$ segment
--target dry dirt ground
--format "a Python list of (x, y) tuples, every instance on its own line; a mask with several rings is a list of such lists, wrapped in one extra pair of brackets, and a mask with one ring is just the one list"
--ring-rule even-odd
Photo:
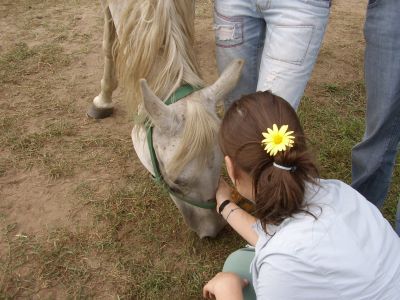
[[(131, 122), (127, 118), (119, 91), (115, 92), (116, 112), (111, 118), (99, 121), (88, 119), (85, 115), (86, 109), (99, 90), (103, 62), (101, 50), (102, 34), (102, 12), (98, 1), (61, 0), (2, 0), (0, 4), (0, 293), (0, 299), (24, 298), (41, 299), (86, 298), (122, 299), (151, 298), (193, 299), (200, 298), (201, 287), (207, 279), (221, 267), (224, 259), (229, 252), (245, 244), (228, 228), (215, 240), (199, 240), (185, 225), (177, 210), (165, 194), (153, 184), (135, 156), (130, 139)], [(350, 181), (350, 148), (362, 136), (364, 105), (362, 74), (363, 36), (362, 29), (366, 2), (336, 0), (333, 5), (331, 18), (323, 47), (300, 109), (300, 115), (320, 158), (323, 175)], [(210, 82), (216, 78), (211, 0), (198, 1), (196, 25), (197, 38), (196, 47), (205, 81)], [(393, 218), (395, 191), (391, 193), (391, 202), (384, 212), (388, 218)]]

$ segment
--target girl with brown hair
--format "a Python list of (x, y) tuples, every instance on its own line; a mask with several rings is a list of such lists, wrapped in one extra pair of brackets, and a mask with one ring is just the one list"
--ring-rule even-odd
[(217, 192), (217, 210), (226, 220), (251, 246), (232, 253), (225, 262), (224, 269), (206, 284), (203, 290), (204, 297), (211, 299), (272, 299), (397, 299), (400, 292), (400, 240), (378, 209), (352, 188), (341, 181), (319, 179), (317, 168), (309, 151), (303, 131), (295, 111), (286, 101), (268, 92), (260, 92), (243, 97), (234, 103), (226, 113), (221, 126), (219, 138), (229, 177), (240, 194), (255, 203), (254, 217), (229, 200), (232, 191), (222, 179)]

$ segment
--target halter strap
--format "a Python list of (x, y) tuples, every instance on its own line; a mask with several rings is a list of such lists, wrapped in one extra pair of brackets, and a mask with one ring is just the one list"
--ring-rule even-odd
[(187, 84), (180, 86), (164, 103), (167, 105), (170, 105), (180, 100), (194, 92), (200, 89), (198, 88), (200, 87), (195, 87), (191, 85)]
[[(172, 195), (179, 200), (185, 202), (194, 206), (206, 209), (216, 209), (216, 201), (211, 202), (207, 202), (199, 201), (186, 197), (173, 191), (170, 187), (165, 181), (161, 173), (157, 157), (154, 149), (153, 140), (153, 126), (147, 126), (147, 141), (154, 173), (153, 180), (154, 178), (155, 182), (162, 186), (164, 190)], [(165, 102), (166, 106), (172, 104), (189, 95), (195, 91), (199, 89), (188, 84), (182, 86), (168, 98)]]

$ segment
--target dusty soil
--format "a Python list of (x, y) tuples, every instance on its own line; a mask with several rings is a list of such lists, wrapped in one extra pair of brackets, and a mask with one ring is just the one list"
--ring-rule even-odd
[[(39, 1), (3, 0), (0, 7), (0, 201), (0, 298), (63, 298), (67, 297), (126, 298), (157, 298), (169, 296), (175, 298), (196, 298), (204, 281), (221, 266), (224, 256), (243, 243), (228, 230), (216, 241), (200, 241), (186, 227), (172, 203), (151, 181), (134, 154), (130, 139), (131, 122), (127, 119), (119, 90), (115, 92), (116, 113), (110, 118), (99, 121), (88, 119), (85, 115), (86, 109), (98, 92), (103, 62), (101, 50), (103, 20), (100, 4), (96, 1)], [(300, 114), (305, 116), (305, 126), (312, 132), (314, 115), (307, 112), (316, 106), (335, 105), (338, 112), (343, 110), (337, 102), (343, 96), (340, 91), (357, 90), (362, 79), (362, 58), (364, 45), (362, 31), (366, 3), (353, 1), (335, 0), (332, 9), (332, 14), (323, 47), (307, 90)], [(196, 47), (203, 75), (207, 82), (212, 82), (217, 76), (212, 25), (212, 2), (204, 0), (198, 2), (196, 25), (197, 38)], [(349, 149), (363, 132), (359, 132), (348, 144), (335, 162), (322, 158), (322, 166), (331, 170), (329, 163), (338, 166), (339, 171), (331, 174), (349, 181), (350, 168), (348, 163)], [(364, 99), (359, 92), (355, 108), (362, 122)], [(316, 148), (323, 148), (323, 141), (316, 141)], [(339, 93), (337, 98), (332, 98), (331, 91)]]

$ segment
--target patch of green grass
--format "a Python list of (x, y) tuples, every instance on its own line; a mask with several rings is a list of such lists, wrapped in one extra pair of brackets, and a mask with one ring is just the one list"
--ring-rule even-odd
[(364, 117), (363, 106), (365, 94), (363, 84), (357, 81), (345, 84), (331, 83), (321, 85), (316, 88), (315, 96), (303, 98), (299, 112), (300, 119), (301, 119), (312, 146), (318, 156), (318, 160), (320, 164), (323, 177), (340, 179), (350, 183), (351, 181), (351, 150), (354, 145), (360, 141), (364, 130)]
[(9, 145), (11, 151), (14, 151), (20, 154), (29, 157), (33, 157), (31, 156), (37, 157), (38, 153), (44, 146), (47, 139), (47, 135), (37, 132), (31, 133), (24, 135), (18, 135), (18, 133), (12, 134), (8, 136), (7, 144)]
[[(354, 146), (361, 141), (364, 132), (365, 114), (365, 94), (363, 82), (358, 81), (346, 83), (329, 83), (323, 84), (314, 88), (314, 92), (312, 97), (304, 97), (299, 111), (299, 115), (307, 135), (313, 148), (317, 155), (321, 170), (322, 177), (339, 179), (351, 184), (351, 151)], [(400, 176), (399, 163), (398, 161), (392, 180), (391, 189), (382, 211), (385, 217), (394, 225), (397, 203), (400, 198)]]
[[(49, 233), (46, 240), (41, 240), (34, 236), (22, 233), (16, 234), (16, 229), (15, 225), (9, 225), (2, 231), (2, 236), (7, 242), (7, 256), (0, 258), (1, 272), (4, 278), (0, 283), (0, 295), (4, 295), (5, 298), (18, 298), (25, 297), (29, 298), (43, 290), (62, 286), (71, 297), (82, 295), (82, 289), (91, 277), (87, 266), (86, 259), (89, 243), (85, 232), (77, 232), (73, 233), (65, 230), (58, 229)], [(90, 296), (90, 288), (85, 289), (85, 296)]]
[(82, 182), (78, 184), (74, 191), (75, 196), (83, 200), (84, 201), (91, 201), (94, 199), (95, 193), (95, 188), (92, 186), (87, 182)]
[(74, 135), (75, 131), (74, 126), (67, 122), (59, 121), (50, 124), (43, 130), (38, 130), (37, 132), (29, 133), (24, 134), (24, 129), (21, 127), (13, 127), (4, 137), (3, 146), (7, 146), (10, 150), (22, 155), (27, 156), (36, 156), (37, 158), (39, 152), (46, 144), (53, 143), (53, 140), (60, 140), (66, 136), (70, 136)]
[(10, 116), (6, 116), (2, 115), (1, 117), (0, 115), (0, 130), (3, 134), (4, 133), (8, 131), (12, 130), (13, 127), (15, 123), (15, 118)]
[(330, 84), (325, 84), (325, 89), (328, 93), (333, 94), (337, 93), (340, 89), (338, 85), (333, 83), (328, 83)]
[(71, 60), (70, 56), (64, 53), (64, 50), (61, 45), (57, 44), (44, 44), (36, 48), (36, 50), (38, 54), (38, 64), (45, 65), (52, 67), (64, 67), (68, 66), (71, 62)]
[[(42, 165), (47, 171), (49, 176), (56, 179), (73, 175), (74, 159), (62, 155), (56, 150), (49, 151), (45, 148), (49, 145), (56, 145), (61, 148), (65, 148), (66, 144), (66, 138), (76, 135), (76, 126), (67, 121), (59, 120), (49, 122), (43, 127), (34, 132), (26, 133), (23, 125), (19, 124), (19, 120), (15, 117), (4, 117), (0, 119), (0, 128), (4, 130), (4, 134), (0, 138), (1, 146), (19, 159), (14, 162), (24, 168), (29, 168), (35, 165)], [(10, 167), (10, 163), (3, 165), (1, 173), (5, 173), (6, 169)]]
[(119, 184), (114, 184), (109, 192), (105, 194), (97, 191), (93, 182), (84, 182), (78, 185), (74, 194), (92, 211), (95, 222), (102, 230), (97, 233), (96, 252), (108, 258), (112, 274), (118, 274), (118, 283), (112, 281), (118, 295), (122, 299), (157, 299), (162, 295), (167, 298), (197, 299), (204, 282), (209, 279), (211, 275), (218, 271), (223, 261), (228, 254), (230, 250), (244, 245), (243, 241), (230, 230), (224, 230), (218, 239), (207, 239), (201, 240), (187, 228), (172, 201), (154, 182), (140, 174), (133, 176), (127, 176), (124, 181)]
[(67, 177), (71, 177), (74, 173), (74, 168), (75, 166), (73, 162), (61, 156), (51, 155), (46, 154), (48, 155), (43, 155), (41, 159), (48, 174), (52, 179), (57, 179)]
[(60, 137), (75, 136), (77, 132), (76, 127), (74, 124), (69, 121), (61, 120), (57, 120), (55, 121), (50, 123), (45, 126), (46, 134), (49, 137)]
[(0, 57), (0, 83), (7, 83), (11, 82), (13, 83), (21, 76), (26, 75), (30, 71), (22, 69), (25, 61), (37, 55), (37, 52), (34, 50), (29, 48), (26, 43), (21, 42), (16, 44), (12, 50), (5, 54)]
[(6, 172), (8, 168), (8, 167), (5, 161), (4, 160), (0, 160), (0, 177), (4, 176), (4, 175)]
[(0, 57), (0, 82), (4, 84), (17, 84), (23, 81), (27, 76), (41, 72), (44, 70), (50, 71), (54, 71), (54, 68), (64, 67), (69, 65), (71, 61), (70, 56), (66, 54), (61, 46), (56, 44), (43, 44), (33, 47), (29, 47), (25, 42), (21, 42), (14, 45), (12, 49)]
[(5, 54), (3, 58), (2, 57), (2, 62), (15, 63), (23, 61), (37, 54), (36, 53), (36, 52), (28, 47), (26, 43), (22, 42), (18, 42), (20, 43), (16, 43), (13, 50)]

